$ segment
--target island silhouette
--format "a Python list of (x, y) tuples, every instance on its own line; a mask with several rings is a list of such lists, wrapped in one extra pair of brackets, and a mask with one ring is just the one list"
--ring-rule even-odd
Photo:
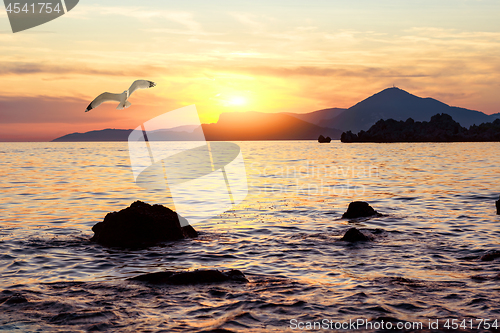
[(469, 129), (463, 127), (448, 114), (437, 114), (433, 116), (429, 122), (417, 122), (410, 118), (405, 121), (397, 121), (393, 119), (384, 120), (380, 120), (367, 131), (361, 131), (357, 134), (354, 134), (350, 131), (342, 133), (341, 141), (345, 143), (360, 142), (377, 142), (375, 143), (390, 142), (479, 142), (500, 141), (500, 118), (497, 119), (490, 123), (483, 123), (478, 126), (473, 124)]

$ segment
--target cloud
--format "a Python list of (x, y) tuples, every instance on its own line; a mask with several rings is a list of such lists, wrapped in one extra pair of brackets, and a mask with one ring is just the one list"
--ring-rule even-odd
[(99, 123), (113, 120), (112, 116), (105, 116), (99, 113), (92, 114), (83, 112), (90, 101), (77, 98), (59, 98), (43, 96), (36, 96), (32, 97), (0, 97), (0, 121), (2, 124), (11, 123), (64, 123), (71, 124), (80, 122), (91, 123)]
[(244, 25), (250, 28), (251, 28), (254, 33), (259, 32), (260, 32), (264, 29), (266, 25), (262, 22), (258, 20), (258, 16), (254, 15), (255, 14), (243, 13), (238, 13), (232, 12), (234, 13), (230, 13), (231, 16)]
[(136, 7), (120, 6), (83, 5), (78, 6), (78, 12), (74, 11), (74, 17), (82, 19), (90, 19), (96, 16), (94, 15), (109, 16), (123, 16), (144, 21), (144, 20), (149, 21), (156, 18), (165, 19), (183, 26), (191, 31), (203, 31), (200, 23), (195, 20), (193, 13), (185, 11), (180, 11), (156, 10), (146, 7), (134, 6)]
[(11, 75), (22, 75), (45, 74), (67, 75), (72, 74), (76, 75), (107, 76), (129, 77), (142, 76), (148, 73), (167, 73), (172, 71), (170, 69), (163, 67), (150, 65), (125, 67), (116, 65), (112, 68), (104, 69), (98, 67), (92, 68), (85, 64), (80, 63), (68, 64), (64, 64), (60, 65), (47, 62), (36, 63), (34, 62), (19, 62), (7, 61), (5, 62), (0, 62), (0, 76)]
[(227, 68), (228, 71), (239, 72), (254, 75), (262, 75), (280, 77), (302, 76), (323, 77), (362, 77), (366, 78), (371, 77), (385, 77), (389, 78), (408, 77), (427, 77), (431, 75), (413, 70), (395, 69), (390, 69), (371, 67), (347, 66), (334, 68), (334, 67), (305, 66), (293, 67), (280, 67), (262, 66), (260, 67), (243, 67)]
[(197, 30), (184, 30), (176, 29), (156, 28), (153, 28), (149, 29), (142, 29), (142, 31), (150, 33), (167, 34), (181, 35), (200, 36), (221, 36), (226, 35), (226, 33), (222, 33), (208, 32)]

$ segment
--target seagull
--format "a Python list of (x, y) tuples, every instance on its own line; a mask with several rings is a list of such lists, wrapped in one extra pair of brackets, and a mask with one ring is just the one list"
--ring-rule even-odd
[(107, 92), (102, 93), (91, 102), (88, 106), (85, 112), (87, 112), (97, 107), (103, 103), (109, 101), (118, 101), (119, 103), (116, 109), (120, 110), (127, 108), (132, 104), (127, 100), (133, 92), (139, 89), (147, 89), (156, 86), (154, 82), (146, 80), (137, 80), (132, 83), (129, 89), (120, 94), (116, 94)]

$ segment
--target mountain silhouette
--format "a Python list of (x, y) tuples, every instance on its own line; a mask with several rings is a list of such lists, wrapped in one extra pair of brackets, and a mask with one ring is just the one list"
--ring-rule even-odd
[(336, 117), (322, 122), (323, 126), (328, 127), (338, 128), (344, 131), (348, 131), (357, 132), (361, 130), (367, 130), (379, 120), (384, 119), (404, 120), (411, 118), (417, 121), (427, 121), (434, 115), (440, 113), (448, 114), (462, 126), (468, 127), (474, 124), (478, 125), (482, 123), (493, 121), (495, 119), (479, 111), (470, 110), (463, 108), (450, 106), (433, 98), (424, 98), (418, 97), (396, 87), (392, 87), (373, 95), (351, 107)]
[[(239, 112), (221, 114), (217, 123), (202, 125), (203, 130), (206, 140), (211, 141), (269, 140), (316, 140), (320, 135), (329, 136), (334, 139), (340, 139), (342, 131), (335, 129), (321, 127), (285, 114), (279, 113)], [(55, 142), (100, 141), (127, 141), (132, 129), (106, 129), (104, 130), (69, 134), (51, 141)], [(197, 126), (184, 126), (169, 129), (157, 130), (149, 134), (149, 141), (182, 141), (199, 140), (201, 128)]]
[(78, 142), (85, 141), (83, 142), (116, 141), (127, 141), (129, 135), (132, 131), (132, 129), (106, 129), (102, 130), (96, 130), (83, 133), (71, 133), (55, 139), (50, 142)]
[(296, 113), (284, 112), (281, 114), (286, 114), (307, 122), (320, 126), (324, 126), (324, 121), (334, 118), (342, 113), (348, 109), (342, 108), (327, 108), (329, 109), (324, 109), (307, 113)]
[[(330, 108), (302, 114), (292, 113), (231, 112), (221, 114), (217, 123), (201, 125), (208, 141), (263, 140), (317, 140), (319, 135), (328, 136), (335, 140), (340, 139), (342, 132), (347, 131), (358, 132), (362, 130), (366, 131), (379, 120), (393, 119), (397, 121), (404, 120), (411, 118), (415, 121), (429, 121), (434, 114), (448, 114), (463, 127), (491, 122), (500, 117), (500, 112), (489, 116), (481, 112), (458, 107), (451, 106), (432, 98), (421, 98), (396, 87), (392, 87), (375, 94), (347, 109), (337, 108)], [(52, 141), (127, 141), (128, 135), (132, 130), (122, 130), (106, 129), (106, 130), (69, 134)], [(155, 140), (198, 140), (201, 128), (191, 125), (163, 130), (155, 134)]]
[(229, 141), (252, 140), (317, 140), (319, 135), (329, 136), (334, 139), (339, 139), (342, 131), (332, 128), (321, 127), (282, 113), (239, 112), (222, 113), (217, 123), (202, 125), (207, 140), (212, 141)]

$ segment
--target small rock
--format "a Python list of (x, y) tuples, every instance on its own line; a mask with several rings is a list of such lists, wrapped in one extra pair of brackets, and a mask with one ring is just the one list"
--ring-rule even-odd
[(184, 285), (208, 283), (217, 283), (231, 281), (244, 282), (248, 282), (244, 274), (238, 270), (231, 270), (224, 272), (217, 270), (198, 270), (190, 272), (174, 272), (170, 271), (153, 273), (146, 274), (127, 279), (127, 280), (148, 282), (149, 283), (158, 283), (178, 285)]
[(108, 213), (105, 217), (103, 222), (100, 222), (93, 226), (94, 235), (90, 240), (106, 246), (131, 247), (149, 245), (153, 245), (160, 242), (177, 240), (187, 238), (192, 238), (197, 237), (197, 233), (193, 227), (189, 225), (181, 227), (179, 219), (183, 219), (183, 224), (187, 224), (186, 220), (170, 209), (161, 205), (150, 205), (140, 201), (135, 201), (131, 206), (116, 212)]
[(498, 201), (496, 201), (497, 216), (498, 215), (500, 215), (500, 196)]
[(8, 305), (16, 304), (25, 303), (29, 301), (24, 296), (17, 294), (14, 295), (9, 297), (5, 300), (4, 304), (10, 304)]
[(381, 215), (370, 206), (367, 202), (356, 201), (350, 203), (347, 210), (343, 215), (342, 218), (351, 218), (366, 217), (376, 215)]
[(331, 138), (327, 136), (326, 138), (322, 135), (320, 135), (318, 139), (318, 142), (321, 143), (329, 143), (331, 142)]
[(500, 251), (494, 250), (493, 250), (485, 253), (480, 259), (482, 261), (492, 261), (497, 258), (500, 258)]
[(354, 228), (350, 228), (340, 240), (343, 241), (351, 242), (370, 241), (371, 239), (362, 233), (356, 228), (352, 227)]

